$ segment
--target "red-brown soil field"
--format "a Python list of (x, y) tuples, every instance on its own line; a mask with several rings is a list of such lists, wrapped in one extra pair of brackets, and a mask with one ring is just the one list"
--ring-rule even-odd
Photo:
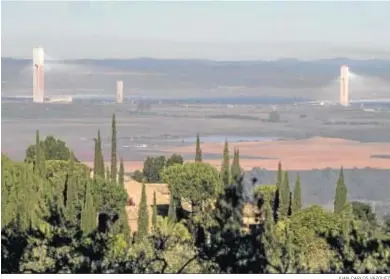
[[(270, 170), (277, 169), (278, 162), (281, 161), (284, 169), (291, 170), (303, 170), (333, 168), (363, 168), (368, 167), (382, 169), (390, 169), (390, 159), (370, 157), (373, 155), (390, 155), (390, 143), (363, 143), (347, 140), (331, 138), (323, 138), (318, 137), (302, 140), (287, 140), (267, 142), (245, 142), (228, 144), (232, 155), (233, 148), (237, 147), (240, 151), (240, 155), (244, 155), (271, 158), (269, 159), (240, 159), (241, 167), (246, 170), (250, 170), (254, 167), (258, 167)], [(205, 143), (201, 145), (203, 154), (220, 154), (222, 159), (223, 143)], [(195, 148), (194, 144), (188, 146), (175, 148), (168, 150), (163, 150), (171, 153), (188, 154), (194, 154)], [(133, 171), (138, 169), (142, 169), (143, 161), (124, 161), (126, 171)], [(205, 160), (209, 163), (219, 168), (221, 160)], [(86, 163), (91, 166), (91, 161)]]

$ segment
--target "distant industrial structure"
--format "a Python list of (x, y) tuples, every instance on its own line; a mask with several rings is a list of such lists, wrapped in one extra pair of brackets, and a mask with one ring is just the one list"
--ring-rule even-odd
[(44, 101), (44, 51), (42, 47), (37, 47), (33, 48), (33, 102), (36, 103), (43, 103)]
[(33, 102), (36, 103), (72, 103), (73, 99), (71, 96), (54, 96), (45, 98), (44, 89), (44, 49), (38, 45), (37, 47), (33, 48)]
[(116, 99), (117, 103), (123, 103), (124, 96), (123, 95), (123, 81), (119, 80), (116, 83)]
[(349, 104), (349, 70), (348, 66), (344, 65), (342, 67), (341, 65), (340, 76), (340, 105), (344, 106), (348, 106)]
[[(366, 105), (372, 107), (376, 107), (389, 106), (390, 102), (390, 98), (366, 99), (350, 99), (350, 88), (349, 81), (353, 82), (355, 76), (353, 72), (350, 73), (348, 65), (342, 65), (340, 68), (340, 74), (339, 81), (340, 85), (339, 90), (339, 98), (335, 100), (334, 97), (330, 100), (316, 100), (295, 102), (295, 105), (306, 104), (312, 105), (327, 106), (337, 105), (345, 107), (348, 106), (361, 106)], [(43, 47), (39, 46), (33, 48), (33, 90), (32, 98), (34, 103), (71, 103), (81, 97), (79, 96), (45, 96), (45, 56)], [(124, 85), (122, 80), (116, 80), (116, 96), (114, 102), (119, 103), (124, 103)], [(141, 98), (141, 100), (135, 101), (133, 95), (132, 97), (131, 104), (137, 103), (137, 111), (150, 110), (151, 101), (146, 101)], [(26, 96), (7, 96), (2, 94), (1, 99), (3, 100), (16, 101), (31, 100), (31, 93)], [(83, 95), (81, 99), (93, 99), (95, 98), (101, 100), (101, 96), (87, 96)], [(110, 103), (113, 101), (113, 97), (111, 93), (108, 98)], [(50, 63), (46, 65), (46, 70), (49, 70)], [(6, 82), (8, 81), (2, 81), (2, 87)], [(334, 85), (334, 80), (332, 80), (332, 85)], [(159, 104), (163, 101), (159, 100)], [(181, 100), (177, 102), (183, 102)]]

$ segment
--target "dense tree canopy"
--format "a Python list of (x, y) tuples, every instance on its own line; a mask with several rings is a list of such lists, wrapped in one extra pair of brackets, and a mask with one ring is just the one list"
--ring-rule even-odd
[(214, 167), (206, 163), (197, 162), (195, 163), (187, 163), (183, 165), (174, 165), (164, 170), (162, 176), (163, 181), (168, 184), (171, 194), (175, 197), (179, 197), (192, 204), (193, 205), (197, 205), (205, 200), (215, 198), (222, 190), (222, 185), (218, 170)]
[(183, 157), (180, 155), (175, 153), (171, 155), (171, 157), (166, 160), (166, 167), (169, 167), (175, 164), (180, 164), (181, 166), (184, 162)]
[[(74, 160), (77, 162), (78, 160), (67, 146), (65, 142), (52, 136), (47, 136), (44, 141), (40, 141), (40, 146), (44, 153), (45, 160), (63, 160), (67, 161), (71, 155), (74, 156)], [(36, 143), (28, 147), (26, 151), (26, 155), (25, 160), (27, 162), (35, 162), (36, 150)]]
[(143, 176), (146, 180), (147, 182), (152, 183), (159, 183), (161, 180), (160, 174), (163, 170), (165, 167), (166, 162), (166, 158), (164, 156), (152, 157), (148, 156), (145, 160), (144, 163), (143, 172)]
[[(300, 180), (296, 180), (293, 196), (288, 183), (288, 173), (282, 171), (280, 163), (275, 185), (257, 185), (251, 200), (244, 199), (242, 177), (234, 179), (227, 186), (222, 182), (223, 175), (214, 167), (204, 162), (183, 163), (180, 155), (176, 154), (167, 160), (164, 156), (146, 158), (143, 174), (149, 182), (168, 182), (170, 210), (160, 210), (159, 200), (164, 194), (158, 190), (161, 185), (143, 184), (141, 196), (135, 210), (138, 214), (136, 232), (130, 233), (128, 212), (135, 209), (128, 206), (123, 176), (124, 170), (122, 161), (118, 181), (112, 178), (109, 171), (104, 173), (105, 166), (99, 151), (100, 133), (95, 148), (95, 163), (100, 173), (91, 179), (88, 167), (80, 163), (72, 156), (58, 158), (56, 153), (47, 153), (37, 131), (36, 138), (37, 146), (35, 155), (24, 162), (15, 162), (2, 153), (1, 170), (2, 195), (1, 212), (2, 242), (2, 273), (301, 273), (390, 273), (390, 222), (386, 219), (380, 223), (370, 206), (362, 203), (349, 201), (342, 171), (337, 186), (333, 212), (316, 205), (305, 207), (300, 192)], [(244, 210), (248, 206), (253, 209), (253, 216), (262, 218), (251, 218), (249, 227)], [(193, 214), (178, 214), (186, 202), (192, 206)], [(153, 188), (153, 206), (148, 203), (147, 192)], [(238, 174), (233, 167), (226, 165), (232, 173)], [(149, 218), (153, 229), (149, 229)], [(276, 218), (279, 211), (281, 218)]]
[(377, 219), (375, 214), (373, 211), (372, 207), (368, 204), (360, 202), (354, 201), (351, 202), (353, 213), (356, 219), (360, 220), (367, 223), (372, 226), (376, 226), (377, 224)]

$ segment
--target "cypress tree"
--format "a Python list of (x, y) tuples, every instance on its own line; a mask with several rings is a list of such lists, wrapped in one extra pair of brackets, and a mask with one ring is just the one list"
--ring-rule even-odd
[(145, 184), (143, 182), (142, 187), (141, 199), (140, 201), (138, 215), (137, 226), (138, 224), (137, 239), (140, 241), (146, 238), (148, 234), (148, 231), (149, 220), (146, 190)]
[(350, 233), (352, 228), (352, 222), (354, 218), (352, 204), (348, 202), (346, 202), (341, 212), (342, 220), (342, 234), (344, 238), (344, 239), (348, 241), (350, 237)]
[(292, 214), (292, 204), (293, 200), (291, 199), (293, 199), (291, 190), (289, 194), (289, 199), (288, 212), (288, 216), (291, 216)]
[(106, 181), (108, 181), (109, 182), (111, 178), (110, 175), (110, 171), (108, 165), (106, 168)]
[(123, 160), (121, 157), (120, 163), (119, 176), (118, 174), (119, 178), (118, 176), (118, 182), (121, 187), (124, 187), (125, 186), (124, 181), (124, 167)]
[(277, 178), (277, 182), (276, 184), (277, 188), (280, 188), (283, 178), (283, 176), (282, 165), (280, 161), (279, 160), (278, 167)]
[(105, 172), (104, 159), (102, 151), (101, 142), (100, 130), (98, 130), (97, 139), (95, 139), (95, 145), (94, 164), (94, 177), (98, 177), (104, 178), (105, 176)]
[(274, 244), (274, 221), (270, 204), (269, 200), (265, 200), (264, 203), (264, 211), (263, 228), (262, 241), (264, 245), (265, 245), (267, 250), (271, 249), (273, 244)]
[(94, 147), (95, 145), (94, 152), (94, 164), (93, 169), (94, 177), (97, 177), (99, 169), (99, 163), (100, 161), (99, 156), (98, 145), (98, 141), (95, 137), (94, 142)]
[(1, 207), (1, 228), (2, 228), (12, 220), (9, 216), (12, 214), (9, 214), (8, 210), (10, 203), (9, 197), (11, 193), (10, 193), (6, 187), (5, 180), (4, 172), (6, 168), (5, 166), (6, 164), (3, 159), (3, 155), (2, 157), (1, 162), (1, 194), (2, 198)]
[[(224, 189), (224, 191), (218, 198), (215, 204), (215, 208), (213, 213), (216, 224), (214, 231), (209, 238), (213, 245), (218, 247), (218, 261), (223, 262), (224, 268), (223, 272), (240, 273), (240, 270), (244, 270), (242, 264), (240, 263), (242, 255), (244, 255), (246, 251), (242, 251), (243, 246), (242, 245), (245, 237), (242, 232), (243, 222), (243, 211), (245, 203), (243, 197), (243, 185), (239, 183), (236, 185), (230, 185)], [(201, 243), (201, 237), (197, 243)]]
[(280, 203), (280, 189), (282, 181), (283, 176), (282, 165), (280, 161), (278, 163), (278, 168), (276, 186), (276, 190), (273, 202), (273, 210), (274, 218), (275, 222), (277, 222), (279, 213), (278, 214)]
[(200, 145), (200, 139), (199, 134), (197, 134), (196, 145), (196, 149), (195, 162), (202, 162), (202, 151)]
[(296, 180), (295, 184), (293, 197), (292, 212), (294, 213), (300, 210), (302, 206), (301, 189), (300, 182), (300, 178), (299, 173), (296, 178)]
[(156, 228), (157, 220), (157, 204), (156, 197), (156, 193), (154, 190), (153, 197), (153, 202), (152, 219), (152, 226), (154, 230)]
[(339, 179), (338, 179), (336, 188), (334, 206), (334, 212), (337, 213), (341, 213), (345, 206), (347, 202), (347, 189), (345, 185), (344, 180), (343, 168), (341, 168)]
[(126, 241), (130, 241), (130, 233), (131, 231), (128, 222), (128, 218), (125, 207), (124, 207), (120, 209), (118, 219), (115, 223), (110, 226), (110, 231), (113, 235), (122, 234), (125, 238)]
[(66, 186), (66, 195), (65, 212), (65, 216), (67, 221), (74, 226), (77, 226), (78, 222), (78, 214), (77, 210), (78, 206), (77, 185), (77, 183), (76, 178), (74, 174), (74, 161), (72, 157), (70, 157), (68, 162), (69, 162)]
[(104, 158), (103, 152), (102, 149), (102, 142), (100, 132), (100, 130), (98, 130), (98, 151), (99, 157), (98, 155), (99, 161), (99, 176), (100, 174), (101, 178), (104, 178), (105, 173)]
[(96, 229), (96, 213), (97, 215), (96, 209), (94, 205), (93, 198), (91, 191), (91, 187), (89, 182), (87, 182), (86, 189), (85, 200), (82, 211), (81, 216), (80, 226), (82, 231), (86, 234), (90, 234), (92, 231)]
[(16, 213), (16, 220), (18, 227), (22, 230), (27, 230), (32, 224), (31, 219), (32, 215), (31, 208), (31, 202), (39, 202), (35, 198), (31, 188), (29, 184), (31, 184), (31, 179), (29, 182), (29, 178), (28, 167), (27, 165), (23, 165), (20, 171), (20, 176), (13, 180), (18, 187), (12, 191), (17, 191), (16, 196), (16, 200), (15, 200), (17, 204), (15, 209)]
[(39, 130), (37, 130), (36, 133), (36, 147), (35, 145), (36, 150), (35, 167), (36, 172), (39, 176), (44, 177), (45, 177), (45, 157), (44, 153), (45, 151), (40, 143), (40, 139)]
[[(280, 261), (278, 258), (278, 242), (275, 238), (275, 231), (274, 220), (271, 207), (268, 201), (265, 201), (264, 205), (264, 218), (262, 226), (261, 242), (264, 247), (264, 251), (268, 262), (276, 263)], [(265, 272), (272, 273), (273, 269), (267, 266)]]
[(279, 196), (280, 200), (279, 207), (279, 213), (278, 218), (284, 218), (288, 216), (290, 205), (290, 189), (289, 184), (288, 171), (284, 172), (284, 176), (279, 190)]
[(236, 162), (237, 170), (239, 170), (240, 175), (241, 173), (240, 158), (239, 150), (237, 147), (236, 152)]
[(229, 185), (231, 180), (230, 173), (229, 155), (229, 151), (227, 139), (225, 141), (223, 153), (223, 158), (221, 168), (221, 175), (223, 184), (225, 187)]
[(113, 114), (112, 121), (112, 127), (111, 146), (111, 181), (114, 183), (118, 182), (117, 181), (117, 146), (116, 137), (117, 133), (116, 126), (115, 114)]
[(231, 171), (232, 177), (233, 179), (233, 171), (236, 161), (236, 150), (234, 147), (233, 152), (233, 157), (231, 167)]
[(170, 196), (170, 200), (168, 212), (168, 217), (169, 221), (174, 222), (178, 221), (177, 220), (177, 214), (176, 199), (174, 197)]
[(35, 169), (37, 174), (40, 174), (40, 156), (40, 151), (41, 153), (40, 147), (40, 143), (39, 130), (36, 130), (36, 135), (35, 156)]
[(241, 173), (241, 169), (239, 161), (239, 151), (238, 149), (234, 149), (234, 153), (232, 165), (231, 170), (231, 174), (233, 182), (236, 182), (240, 177)]

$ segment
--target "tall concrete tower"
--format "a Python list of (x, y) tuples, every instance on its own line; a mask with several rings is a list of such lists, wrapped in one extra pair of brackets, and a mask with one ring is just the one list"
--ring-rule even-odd
[(349, 104), (349, 70), (348, 66), (344, 65), (342, 67), (341, 65), (340, 78), (340, 105), (344, 106), (348, 106)]
[(123, 92), (123, 81), (119, 80), (116, 83), (116, 97), (117, 103), (123, 103), (123, 97), (124, 99)]
[(43, 103), (44, 101), (44, 51), (42, 47), (37, 47), (33, 48), (33, 102), (38, 103)]

